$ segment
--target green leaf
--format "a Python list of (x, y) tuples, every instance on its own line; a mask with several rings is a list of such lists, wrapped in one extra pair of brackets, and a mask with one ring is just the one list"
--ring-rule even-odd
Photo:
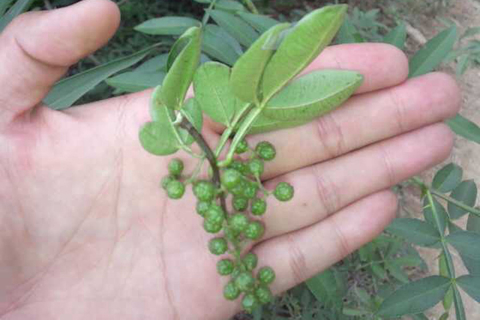
[(405, 50), (405, 45), (407, 34), (406, 29), (406, 25), (402, 23), (395, 28), (393, 29), (384, 37), (383, 42), (386, 43), (390, 44), (395, 46), (401, 50)]
[(480, 144), (480, 127), (476, 124), (469, 120), (458, 114), (457, 113), (456, 117), (448, 120), (446, 122), (455, 133), (469, 140)]
[[(203, 122), (203, 114), (201, 109), (198, 104), (194, 98), (191, 98), (186, 101), (184, 106), (181, 110), (182, 113), (197, 130), (198, 132), (202, 132)], [(182, 139), (186, 145), (190, 145), (194, 142), (194, 138), (184, 129), (179, 129), (179, 134)]]
[(414, 244), (422, 246), (430, 246), (436, 243), (440, 240), (440, 236), (437, 230), (430, 224), (426, 222), (417, 219), (405, 218), (397, 218), (388, 226), (386, 230), (390, 233), (398, 236), (403, 238), (408, 241)]
[(375, 263), (371, 265), (371, 269), (374, 275), (378, 277), (378, 278), (383, 280), (387, 278), (387, 274), (385, 270), (380, 264)]
[[(462, 182), (455, 188), (451, 194), (452, 198), (468, 206), (473, 207), (475, 206), (477, 195), (477, 189), (476, 185), (473, 180), (468, 180)], [(448, 202), (448, 211), (452, 219), (457, 219), (461, 217), (468, 212), (467, 210), (459, 207), (451, 202)]]
[(188, 43), (185, 45), (172, 64), (164, 80), (162, 87), (161, 86), (160, 98), (166, 106), (172, 109), (180, 109), (184, 102), (186, 93), (192, 81), (195, 72), (199, 63), (201, 50), (202, 33), (200, 28), (192, 27), (176, 41), (182, 43), (188, 38)]
[[(439, 219), (441, 230), (444, 235), (446, 228), (447, 222), (449, 218), (447, 212), (442, 204), (439, 203), (437, 199), (432, 197), (435, 210)], [(423, 213), (426, 221), (428, 221), (435, 229), (437, 225), (437, 223), (433, 214), (433, 212), (427, 197), (425, 197), (423, 203)]]
[[(34, 1), (35, 0), (17, 0), (15, 4), (9, 9), (7, 13), (0, 18), (0, 33), (4, 30), (7, 25), (16, 17), (27, 10), (31, 5)], [(7, 1), (7, 3), (4, 9), (6, 9), (6, 7), (10, 1)], [(0, 6), (2, 6), (1, 3)], [(4, 1), (6, 0), (1, 0)]]
[(246, 12), (237, 12), (237, 15), (250, 25), (255, 29), (261, 34), (262, 34), (271, 28), (279, 23), (278, 21), (267, 16), (259, 15)]
[(43, 102), (52, 109), (58, 110), (62, 110), (72, 106), (72, 104), (100, 83), (112, 75), (135, 64), (145, 57), (154, 47), (152, 47), (140, 51), (129, 56), (118, 59), (80, 73), (62, 80), (55, 84), (54, 86)]
[(168, 58), (168, 54), (162, 54), (143, 62), (140, 66), (135, 69), (135, 71), (145, 72), (149, 72), (166, 71), (167, 62)]
[(401, 287), (387, 298), (385, 300), (381, 305), (377, 313), (377, 315), (385, 317), (398, 317), (409, 314), (415, 314), (420, 313), (436, 305), (444, 296), (451, 284), (450, 279), (439, 276), (432, 276), (409, 283)]
[(336, 43), (339, 44), (360, 43), (365, 42), (365, 41), (359, 33), (355, 26), (350, 22), (350, 19), (346, 18), (344, 22), (339, 30), (337, 35), (336, 38)]
[(404, 284), (409, 282), (409, 278), (408, 277), (403, 270), (403, 266), (398, 263), (398, 261), (387, 261), (385, 264), (386, 268), (393, 277), (399, 281)]
[(469, 231), (480, 234), (480, 217), (477, 216), (473, 214), (470, 214), (468, 218), (466, 229)]
[(176, 141), (176, 137), (172, 131), (170, 126), (162, 122), (148, 122), (143, 125), (139, 133), (139, 137), (141, 144), (145, 150), (152, 154), (157, 155), (169, 155), (175, 153), (178, 149)]
[(460, 39), (463, 39), (472, 36), (476, 36), (474, 35), (480, 34), (480, 27), (471, 27), (467, 29), (461, 37)]
[(203, 43), (203, 51), (211, 57), (229, 65), (233, 65), (240, 56), (243, 53), (239, 43), (221, 28), (215, 25), (209, 24), (205, 28)]
[(454, 292), (453, 288), (450, 288), (445, 295), (442, 302), (443, 305), (445, 310), (447, 311), (450, 310), (451, 307), (453, 303), (454, 296)]
[(162, 17), (148, 20), (142, 23), (134, 28), (135, 30), (146, 34), (155, 35), (180, 35), (187, 31), (190, 27), (199, 27), (201, 24), (201, 22), (195, 19), (186, 17)]
[(220, 27), (224, 29), (241, 44), (247, 47), (251, 46), (255, 41), (259, 35), (251, 26), (239, 18), (234, 15), (227, 12), (216, 10), (211, 10), (210, 14), (213, 19)]
[(466, 275), (464, 275), (456, 279), (456, 283), (473, 299), (479, 303), (480, 303), (480, 277), (476, 276)]
[(409, 66), (410, 71), (409, 76), (410, 78), (419, 76), (430, 72), (434, 70), (447, 56), (453, 49), (457, 36), (457, 31), (455, 26), (452, 27), (440, 33), (432, 39), (420, 50), (411, 58)]
[(229, 84), (230, 74), (230, 68), (222, 64), (215, 62), (207, 62), (198, 69), (195, 74), (193, 83), (194, 85), (195, 97), (201, 109), (214, 121), (229, 126), (231, 121), (235, 114), (235, 110), (241, 110), (246, 104), (238, 99), (233, 93)]
[(14, 0), (2, 0), (4, 1), (0, 2), (0, 16), (2, 16), (6, 11), (9, 6)]
[(457, 231), (452, 233), (446, 237), (447, 242), (453, 246), (459, 253), (465, 256), (475, 260), (480, 263), (480, 252), (479, 248), (480, 240), (480, 234), (468, 231), (462, 231)]
[(240, 3), (236, 1), (228, 0), (221, 0), (216, 3), (215, 8), (230, 12), (235, 13), (239, 11), (246, 11), (246, 8)]
[(463, 175), (463, 169), (459, 166), (455, 164), (451, 163), (445, 166), (436, 173), (433, 179), (432, 186), (435, 189), (441, 192), (446, 193), (451, 191), (457, 187), (460, 183)]
[(343, 290), (341, 283), (339, 283), (337, 278), (333, 269), (328, 269), (323, 272), (310, 279), (305, 282), (307, 286), (317, 300), (327, 305), (332, 306), (336, 308), (341, 308), (342, 304)]
[(261, 115), (255, 120), (248, 133), (251, 134), (256, 134), (274, 131), (291, 128), (303, 125), (311, 121), (309, 120), (285, 121), (272, 119)]
[(311, 120), (324, 114), (338, 107), (350, 97), (361, 84), (363, 81), (363, 76), (357, 72), (342, 70), (318, 70), (294, 80), (268, 102), (264, 111), (264, 115), (273, 119), (293, 121), (291, 120)]
[(135, 92), (144, 90), (155, 87), (162, 84), (163, 80), (165, 76), (165, 73), (161, 71), (157, 72), (144, 72), (134, 71), (132, 72), (127, 72), (110, 78), (106, 80), (106, 83), (111, 86), (126, 92)]
[(232, 88), (233, 93), (242, 100), (246, 102), (258, 102), (258, 87), (266, 65), (270, 59), (274, 52), (271, 44), (276, 43), (281, 32), (288, 28), (291, 25), (287, 23), (285, 24), (281, 24), (274, 27), (265, 33), (250, 47), (248, 51), (239, 58), (233, 67), (230, 80), (230, 84)]
[(263, 79), (263, 98), (266, 102), (277, 92), (314, 60), (326, 46), (330, 43), (342, 24), (347, 10), (347, 5), (332, 5), (312, 12), (301, 19), (289, 34), (285, 38), (267, 66), (265, 72)]
[(359, 317), (368, 315), (370, 312), (365, 310), (361, 310), (344, 307), (342, 311), (343, 314), (349, 316), (355, 316)]

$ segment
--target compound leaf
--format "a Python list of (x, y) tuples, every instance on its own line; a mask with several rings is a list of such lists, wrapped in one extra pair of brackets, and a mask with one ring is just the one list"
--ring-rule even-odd
[(426, 222), (417, 219), (405, 218), (397, 218), (388, 226), (386, 230), (390, 233), (398, 236), (403, 238), (408, 241), (417, 245), (424, 246), (430, 246), (436, 243), (440, 240), (440, 236), (437, 230), (430, 224)]
[[(477, 196), (477, 187), (473, 180), (462, 181), (452, 192), (450, 196), (454, 199), (468, 206), (472, 207), (475, 205)], [(449, 201), (448, 206), (448, 211), (452, 219), (457, 219), (461, 217), (469, 211), (456, 205)]]
[(234, 15), (230, 13), (218, 10), (211, 10), (210, 15), (219, 26), (224, 29), (241, 44), (247, 47), (251, 46), (255, 41), (259, 35), (251, 26), (239, 18)]
[(475, 260), (480, 262), (480, 252), (479, 248), (480, 238), (480, 234), (475, 233), (473, 232), (460, 230), (452, 233), (446, 237), (447, 242), (453, 246), (461, 255)]
[(442, 300), (442, 299), (450, 287), (451, 284), (450, 279), (440, 276), (433, 276), (415, 281), (404, 285), (385, 299), (379, 308), (377, 315), (385, 317), (398, 317), (409, 314), (418, 314), (432, 307)]
[(363, 76), (357, 72), (342, 70), (322, 70), (313, 72), (294, 80), (268, 102), (264, 111), (264, 115), (273, 119), (293, 121), (291, 120), (311, 120), (324, 114), (338, 107), (350, 97), (363, 81)]
[(203, 43), (203, 51), (211, 57), (229, 65), (233, 65), (243, 52), (239, 43), (221, 28), (215, 25), (209, 24), (205, 27)]
[(279, 23), (278, 21), (267, 16), (254, 14), (247, 12), (237, 12), (237, 15), (249, 24), (261, 34), (265, 32), (271, 28)]
[(265, 72), (263, 79), (263, 100), (267, 101), (318, 56), (323, 49), (330, 43), (342, 24), (347, 10), (347, 5), (332, 5), (312, 12), (301, 19), (288, 35), (286, 35), (283, 41), (267, 66)]
[(290, 23), (284, 23), (276, 26), (263, 34), (237, 61), (233, 67), (230, 80), (233, 92), (237, 97), (246, 102), (256, 102), (258, 98), (258, 87), (266, 65), (270, 59), (274, 52), (273, 46), (278, 40), (280, 33), (289, 27)]
[(190, 28), (201, 25), (200, 21), (192, 18), (186, 17), (162, 17), (148, 20), (142, 23), (134, 28), (135, 30), (146, 34), (155, 35), (181, 35)]
[(441, 192), (445, 193), (449, 192), (453, 190), (460, 184), (462, 177), (463, 173), (463, 169), (459, 166), (455, 164), (451, 163), (445, 166), (436, 173), (433, 179), (432, 186), (434, 188)]
[(479, 303), (480, 303), (480, 277), (476, 276), (466, 275), (464, 275), (456, 279), (456, 283), (472, 298)]

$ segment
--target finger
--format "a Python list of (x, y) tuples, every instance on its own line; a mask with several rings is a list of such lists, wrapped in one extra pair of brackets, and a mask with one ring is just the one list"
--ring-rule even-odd
[(276, 146), (277, 154), (276, 160), (271, 163), (267, 163), (264, 179), (271, 178), (293, 170), (339, 156), (373, 143), (453, 117), (458, 112), (461, 102), (461, 96), (458, 86), (450, 76), (440, 73), (434, 73), (410, 80), (398, 86), (373, 93), (364, 94), (351, 99), (342, 107), (303, 126), (254, 136), (247, 139), (252, 146), (261, 141), (266, 140)]
[(290, 202), (280, 203), (273, 198), (268, 204), (268, 212), (273, 212), (264, 216), (264, 223), (268, 226), (266, 238), (273, 237), (300, 229), (323, 220), (329, 215), (368, 195), (390, 187), (441, 162), (448, 157), (453, 145), (453, 136), (449, 128), (443, 124), (436, 124), (365, 148), (336, 159), (295, 171), (265, 183), (267, 189), (273, 189), (279, 181), (287, 181), (295, 187), (295, 196)]
[[(360, 88), (357, 89), (356, 93), (362, 93), (369, 92), (397, 85), (405, 81), (408, 75), (408, 61), (404, 53), (395, 47), (390, 45), (377, 43), (369, 43), (367, 44), (347, 44), (328, 47), (301, 73), (303, 74), (322, 69), (340, 69), (357, 71), (364, 76), (364, 81)], [(220, 134), (225, 128), (224, 127), (211, 121), (207, 121), (207, 124)]]
[(7, 123), (39, 103), (46, 95), (52, 86), (66, 71), (68, 67), (106, 43), (114, 33), (119, 23), (119, 10), (113, 2), (106, 0), (84, 0), (72, 6), (47, 12), (34, 12), (21, 15), (10, 24), (0, 36), (0, 81), (3, 85), (0, 91), (0, 118), (3, 123)]
[(350, 253), (367, 243), (380, 234), (395, 216), (397, 203), (395, 195), (389, 191), (382, 191), (358, 201), (325, 220), (321, 222), (304, 229), (263, 242), (256, 246), (253, 251), (258, 255), (262, 265), (269, 265), (274, 269), (277, 275), (276, 279), (272, 286), (272, 290), (276, 294), (284, 291), (302, 282), (339, 261)]

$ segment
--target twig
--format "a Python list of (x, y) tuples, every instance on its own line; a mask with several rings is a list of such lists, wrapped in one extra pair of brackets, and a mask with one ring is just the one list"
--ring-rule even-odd
[[(212, 150), (207, 143), (203, 137), (191, 123), (184, 117), (182, 121), (178, 126), (186, 130), (193, 138), (205, 154), (206, 157), (209, 162), (212, 169), (213, 174), (212, 181), (217, 188), (217, 189), (221, 189), (220, 173), (216, 157)], [(221, 204), (221, 206), (225, 213), (227, 212), (225, 196), (222, 191), (219, 196)]]

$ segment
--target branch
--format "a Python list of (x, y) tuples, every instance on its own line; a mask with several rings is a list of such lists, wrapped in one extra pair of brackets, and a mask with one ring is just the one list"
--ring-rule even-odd
[[(212, 150), (207, 143), (201, 134), (197, 130), (189, 121), (185, 116), (182, 120), (178, 125), (179, 127), (184, 129), (191, 135), (202, 150), (205, 154), (206, 157), (209, 162), (212, 169), (213, 174), (212, 181), (217, 188), (217, 189), (221, 189), (220, 171), (218, 166), (216, 157)], [(226, 202), (225, 197), (223, 191), (219, 195), (221, 206), (225, 213), (227, 213)]]

